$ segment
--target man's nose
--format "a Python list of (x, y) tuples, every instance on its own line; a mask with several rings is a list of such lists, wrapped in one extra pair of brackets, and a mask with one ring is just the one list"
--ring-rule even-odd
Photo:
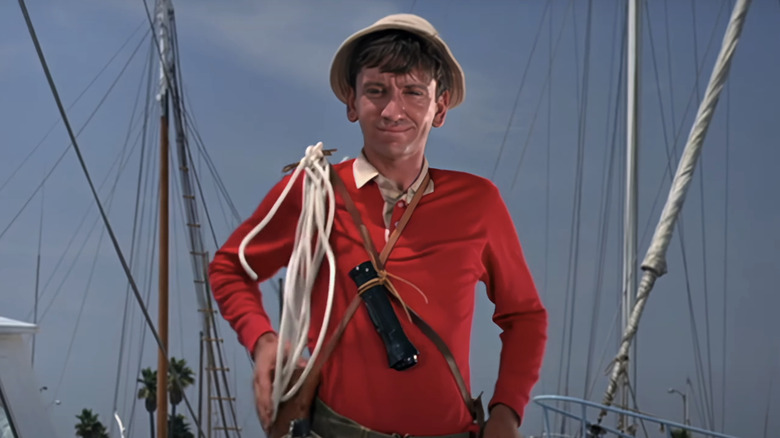
[(405, 111), (405, 107), (401, 90), (392, 90), (389, 94), (386, 104), (382, 112), (382, 117), (395, 121), (401, 119), (404, 115)]

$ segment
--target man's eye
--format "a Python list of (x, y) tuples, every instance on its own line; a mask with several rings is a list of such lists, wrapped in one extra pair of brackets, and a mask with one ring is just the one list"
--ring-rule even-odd
[(371, 95), (377, 95), (381, 94), (382, 90), (378, 88), (370, 88), (366, 89), (365, 93)]

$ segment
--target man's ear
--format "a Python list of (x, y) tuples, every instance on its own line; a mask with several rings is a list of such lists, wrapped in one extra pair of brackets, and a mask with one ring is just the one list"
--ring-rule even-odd
[(355, 105), (355, 92), (354, 88), (351, 88), (347, 98), (346, 113), (347, 117), (350, 122), (356, 122), (358, 119), (358, 114)]
[(449, 107), (450, 99), (450, 94), (449, 90), (445, 90), (436, 100), (436, 112), (433, 121), (432, 126), (437, 128), (443, 126), (446, 118), (446, 114)]

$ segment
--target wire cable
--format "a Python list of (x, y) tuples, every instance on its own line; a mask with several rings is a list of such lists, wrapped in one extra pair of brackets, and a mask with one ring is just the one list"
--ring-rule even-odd
[[(549, 88), (552, 76), (552, 67), (554, 63), (563, 31), (566, 27), (562, 25), (556, 41), (552, 56), (552, 62), (549, 63), (547, 74), (537, 101), (524, 143), (523, 144), (520, 154), (520, 158), (513, 174), (513, 178), (510, 186), (510, 190), (514, 190), (517, 180), (519, 176), (519, 172), (524, 160), (525, 154), (530, 144), (530, 141), (534, 132), (536, 124), (545, 93)], [(572, 6), (573, 2), (569, 2), (569, 6)], [(508, 135), (509, 126), (506, 130)], [(518, 94), (518, 100), (521, 95)]]
[[(87, 167), (65, 109), (55, 85), (25, 4), (25, 0), (18, 0), (21, 9), (29, 32), (55, 101), (62, 118), (76, 154), (92, 194), (121, 265), (128, 279), (131, 283), (135, 297), (143, 313), (149, 329), (153, 335), (159, 348), (167, 359), (168, 355), (151, 318), (143, 302), (128, 265), (98, 194)], [(185, 394), (181, 394), (193, 419), (195, 415)], [(200, 433), (203, 435), (200, 425), (196, 423)]]
[(722, 344), (721, 387), (721, 412), (720, 416), (721, 422), (720, 427), (721, 431), (725, 431), (726, 403), (726, 391), (727, 357), (726, 353), (727, 339), (728, 280), (729, 230), (729, 210), (730, 166), (730, 151), (731, 145), (730, 141), (731, 109), (730, 86), (727, 84), (725, 88), (726, 98), (725, 102), (726, 110), (725, 135), (725, 161), (724, 182), (724, 251), (722, 273), (723, 295), (722, 320)]
[[(121, 376), (124, 363), (124, 354), (125, 350), (131, 343), (125, 343), (129, 318), (130, 302), (130, 294), (129, 287), (125, 287), (125, 298), (123, 306), (122, 319), (117, 366), (115, 377), (114, 396), (112, 404), (112, 411), (117, 412), (119, 400), (119, 389)], [(129, 265), (131, 270), (133, 269), (136, 252), (136, 237), (138, 229), (138, 214), (140, 194), (141, 180), (143, 173), (143, 159), (145, 155), (146, 147), (144, 133), (147, 125), (144, 122), (141, 138), (141, 146), (139, 163), (136, 181), (136, 193), (133, 212), (133, 223), (130, 240), (131, 244), (129, 254)], [(144, 82), (144, 75), (141, 75), (138, 91), (136, 95), (131, 113), (132, 114), (125, 141), (127, 142), (130, 134), (134, 116), (142, 93)], [(148, 59), (143, 71), (151, 68), (151, 59)], [(145, 103), (144, 112), (148, 104), (148, 95)], [(126, 430), (129, 434), (130, 423)], [(125, 386), (125, 396), (128, 390)]]
[[(101, 232), (97, 242), (86, 284), (83, 289), (84, 293), (80, 306), (69, 344), (65, 355), (64, 362), (57, 385), (54, 392), (54, 398), (56, 399), (66, 372), (68, 363), (80, 324), (82, 315), (86, 304), (87, 298), (91, 290), (91, 286), (98, 260), (100, 257), (100, 252), (105, 234), (105, 228)], [(113, 184), (107, 197), (107, 210), (109, 214), (113, 205), (115, 191), (124, 169), (127, 162), (126, 157), (132, 156), (132, 149), (127, 155), (127, 143), (122, 148), (121, 153), (115, 162), (118, 164), (118, 170), (115, 176)], [(94, 226), (85, 240), (85, 245), (89, 241), (89, 237), (96, 227)], [(54, 302), (54, 298), (50, 303), (49, 308)], [(94, 224), (97, 225), (97, 219)]]
[[(184, 87), (179, 56), (173, 56), (177, 69), (170, 76), (170, 81), (173, 82), (172, 95), (174, 123), (176, 131), (177, 153), (179, 162), (181, 191), (187, 223), (200, 224), (198, 216), (198, 207), (193, 189), (193, 180), (198, 188), (200, 196), (203, 201), (202, 206), (213, 235), (213, 228), (194, 163), (190, 146), (186, 132), (195, 130), (191, 128), (184, 98)], [(208, 284), (208, 259), (200, 228), (189, 227), (188, 240), (191, 255), (192, 269), (196, 286), (195, 291), (198, 297), (198, 305), (209, 312), (204, 314), (206, 329), (210, 328), (214, 333), (213, 339), (220, 339), (214, 317), (212, 296)], [(224, 362), (220, 343), (210, 343), (208, 353), (209, 363), (213, 363), (214, 383), (219, 402), (218, 406), (223, 427), (227, 430), (232, 426), (228, 423), (224, 405), (227, 400), (233, 425), (237, 427), (237, 419), (227, 380), (226, 371), (227, 367)], [(175, 19), (171, 16), (170, 21), (173, 54), (179, 54), (178, 36)], [(227, 397), (223, 398), (217, 373), (221, 375)], [(218, 363), (214, 363), (214, 350), (217, 350)]]
[[(610, 217), (609, 213), (611, 206), (613, 180), (615, 172), (615, 158), (617, 146), (617, 126), (620, 109), (625, 48), (626, 25), (622, 26), (622, 31), (618, 34), (618, 19), (621, 15), (621, 8), (615, 9), (611, 56), (609, 65), (613, 67), (610, 71), (609, 84), (614, 84), (615, 95), (614, 100), (614, 110), (612, 110), (613, 99), (607, 98), (606, 114), (613, 113), (614, 126), (610, 126), (610, 120), (607, 119), (604, 145), (611, 145), (605, 149), (604, 161), (606, 170), (602, 184), (601, 192), (603, 196), (600, 201), (599, 216), (597, 221), (600, 225), (598, 233), (596, 253), (598, 257), (595, 269), (594, 296), (591, 312), (591, 320), (586, 361), (583, 389), (583, 397), (588, 399), (588, 392), (594, 353), (596, 346), (597, 323), (599, 319), (599, 312), (604, 281), (604, 274), (610, 224)], [(614, 81), (614, 67), (617, 41), (621, 41), (617, 69), (618, 81)]]
[[(0, 240), (16, 221), (48, 179), (59, 165), (64, 157), (67, 155), (70, 145), (65, 147), (53, 166), (49, 170), (36, 188), (11, 221), (0, 234)], [(140, 47), (140, 43), (138, 44), (130, 58), (124, 66), (109, 88), (103, 96), (98, 104), (87, 119), (78, 130), (74, 138), (78, 137), (91, 121), (103, 104), (127, 68), (130, 62)]]
[[(661, 177), (656, 192), (656, 196), (650, 208), (647, 222), (640, 241), (643, 242), (647, 239), (650, 228), (653, 224), (653, 220), (656, 209), (662, 193), (666, 178), (671, 182), (672, 178), (672, 173), (671, 169), (667, 168)], [(680, 125), (675, 128), (673, 119), (672, 121), (672, 129), (675, 133), (672, 142), (672, 156), (678, 157), (677, 148), (684, 126), (683, 122), (688, 115), (693, 105), (696, 91), (695, 87), (692, 87), (682, 116)], [(710, 38), (704, 56), (705, 59), (712, 48), (717, 34), (718, 27), (717, 23), (719, 23), (724, 11), (725, 2), (723, 2), (716, 18), (710, 34)], [(697, 76), (703, 72), (703, 61), (700, 62), (696, 71)], [(653, 40), (652, 35), (650, 40)]]
[[(649, 39), (654, 70), (656, 81), (656, 94), (658, 98), (661, 124), (667, 160), (666, 161), (666, 175), (672, 175), (672, 167), (673, 155), (669, 148), (668, 132), (667, 130), (666, 121), (661, 93), (661, 86), (659, 78), (658, 64), (656, 55), (655, 44), (655, 39), (653, 35), (652, 20), (649, 19), (650, 15), (649, 6), (645, 2), (646, 18), (646, 23), (648, 27)], [(686, 253), (684, 247), (684, 222), (681, 216), (679, 226), (681, 230), (680, 235), (684, 261), (683, 264), (686, 274), (686, 289), (690, 299), (690, 280), (688, 277)], [(697, 73), (693, 96), (698, 96), (698, 75)], [(697, 339), (694, 340), (695, 346), (694, 351), (700, 351), (700, 346)], [(698, 56), (694, 56), (694, 65), (699, 66)], [(696, 357), (696, 364), (699, 364), (700, 359)], [(702, 179), (698, 180), (701, 184)], [(700, 183), (700, 189), (703, 189)], [(702, 202), (703, 200), (703, 191), (702, 193)], [(705, 372), (702, 368), (700, 371)], [(695, 23), (695, 15), (694, 17), (694, 25)], [(694, 15), (695, 13), (695, 6), (694, 8)], [(694, 29), (694, 35), (696, 33)], [(692, 324), (695, 326), (695, 322)]]
[[(709, 399), (704, 403), (709, 413), (710, 422), (709, 428), (714, 430), (714, 412), (712, 372), (712, 365), (709, 300), (707, 282), (706, 234), (706, 225), (704, 207), (704, 186), (705, 170), (704, 151), (702, 151), (702, 156), (699, 163), (700, 173), (699, 181), (702, 248), (702, 267), (703, 283), (705, 330), (705, 343), (707, 359), (707, 374), (704, 378), (706, 379), (709, 386)], [(694, 69), (698, 68), (698, 47), (696, 1), (692, 0), (691, 3), (692, 14), (691, 12), (692, 22), (691, 30), (693, 35), (693, 55)], [(700, 101), (700, 75), (696, 74), (695, 80), (696, 100)]]
[[(712, 383), (712, 369), (709, 315), (709, 305), (707, 281), (706, 234), (706, 227), (704, 223), (704, 196), (703, 185), (704, 175), (703, 158), (700, 166), (702, 174), (699, 180), (700, 196), (702, 244), (704, 297), (705, 329), (707, 364), (708, 374), (703, 368), (699, 371), (706, 374), (702, 379), (702, 384), (708, 383), (710, 388), (703, 388), (702, 395), (709, 398), (703, 400), (704, 408), (710, 420), (709, 429), (715, 428), (712, 422), (714, 418), (713, 401), (714, 391)], [(675, 138), (674, 153), (670, 152), (660, 86), (652, 27), (652, 24), (648, 17), (647, 23), (650, 37), (650, 44), (656, 80), (656, 85), (660, 108), (662, 129), (666, 147), (667, 161), (666, 175), (671, 177), (673, 156), (676, 156), (676, 146), (680, 131), (678, 130)], [(694, 66), (696, 71), (694, 87), (691, 94), (691, 99), (685, 113), (687, 114), (692, 98), (699, 95), (699, 80), (702, 62), (698, 57), (698, 45), (696, 41), (696, 9), (692, 2), (692, 13), (694, 40)], [(713, 41), (716, 27), (714, 27), (705, 54), (709, 52)], [(725, 0), (721, 6), (716, 22), (719, 21), (725, 5)], [(656, 198), (650, 210), (654, 210), (661, 188), (660, 186)], [(681, 219), (680, 230), (684, 229), (683, 223)], [(649, 14), (649, 10), (646, 2), (645, 7)], [(668, 45), (668, 26), (667, 28), (667, 47)], [(681, 232), (681, 240), (685, 233)], [(698, 340), (694, 340), (696, 344), (698, 348)], [(698, 364), (702, 359), (697, 359)], [(684, 275), (688, 276), (687, 270)]]
[[(574, 310), (574, 298), (571, 296), (572, 292), (570, 287), (571, 279), (570, 277), (572, 268), (572, 252), (571, 247), (577, 243), (573, 236), (574, 230), (572, 229), (569, 241), (570, 252), (567, 271), (567, 281), (565, 289), (563, 320), (563, 326), (561, 335), (560, 352), (560, 359), (561, 363), (570, 362), (571, 358), (565, 356), (566, 352), (567, 328), (572, 322)], [(564, 366), (558, 368), (557, 394), (561, 394), (568, 395), (568, 387), (564, 387)], [(576, 28), (573, 23), (576, 23), (576, 9), (571, 1), (567, 10), (571, 9), (572, 24), (575, 29), (574, 34), (576, 38)], [(560, 433), (565, 433), (565, 421), (562, 417)], [(562, 36), (564, 25), (562, 25), (561, 31), (558, 36), (556, 47)], [(572, 207), (572, 216), (576, 216), (576, 206)], [(575, 57), (575, 65), (579, 63)], [(579, 103), (579, 96), (577, 95), (577, 100)], [(578, 84), (576, 78), (574, 82)]]
[[(132, 33), (103, 67), (99, 71), (67, 108), (69, 110), (73, 108), (99, 78), (107, 68), (130, 41), (132, 38), (143, 25), (143, 23), (138, 27)], [(54, 129), (60, 122), (60, 119), (57, 119), (50, 127), (39, 142), (32, 149), (25, 157), (22, 161), (13, 171), (10, 175), (0, 186), (0, 192), (1, 192), (45, 141)], [(145, 35), (141, 38), (145, 40)]]
[(499, 152), (490, 179), (494, 180), (508, 137), (516, 111), (519, 105), (520, 98), (522, 93), (533, 56), (536, 50), (545, 16), (550, 8), (551, 1), (549, 0), (545, 4), (543, 12), (538, 25), (530, 53), (523, 72), (518, 90), (516, 94), (515, 99), (504, 134), (502, 141), (499, 148)]
[[(572, 355), (576, 293), (576, 279), (579, 272), (581, 215), (582, 211), (582, 182), (584, 175), (585, 135), (587, 123), (587, 115), (591, 52), (592, 18), (592, 0), (589, 0), (588, 5), (585, 34), (582, 81), (582, 97), (580, 102), (578, 130), (577, 163), (575, 174), (576, 186), (572, 216), (572, 233), (571, 260), (569, 275), (569, 282), (571, 301), (571, 308), (567, 351), (567, 357), (571, 359)], [(565, 385), (568, 395), (569, 379), (572, 360), (567, 360)]]

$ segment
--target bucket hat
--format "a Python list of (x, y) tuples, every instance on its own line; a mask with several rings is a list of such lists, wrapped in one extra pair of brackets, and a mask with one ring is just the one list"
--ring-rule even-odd
[(425, 39), (434, 45), (441, 53), (446, 73), (449, 74), (450, 108), (456, 107), (465, 99), (465, 77), (462, 69), (450, 50), (437, 31), (428, 21), (414, 14), (394, 14), (384, 17), (371, 25), (353, 34), (342, 43), (336, 52), (331, 65), (330, 76), (331, 88), (339, 100), (346, 103), (351, 87), (348, 76), (350, 59), (354, 51), (358, 40), (365, 35), (384, 30), (394, 29), (407, 31), (415, 34)]

